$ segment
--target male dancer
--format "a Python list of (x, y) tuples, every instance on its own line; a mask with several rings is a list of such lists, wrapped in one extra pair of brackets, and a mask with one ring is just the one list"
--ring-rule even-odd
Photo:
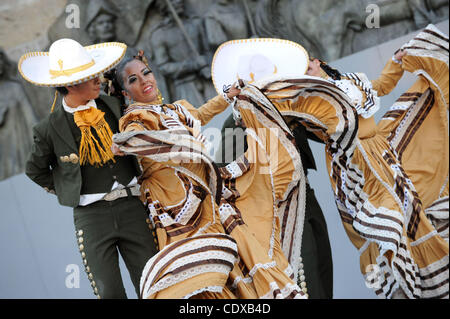
[(100, 89), (99, 75), (114, 67), (122, 59), (127, 46), (117, 42), (100, 44), (95, 47), (83, 47), (76, 41), (69, 39), (62, 39), (53, 43), (48, 54), (25, 54), (19, 62), (19, 69), (23, 77), (34, 84), (56, 87), (63, 97), (54, 104), (54, 111), (33, 128), (34, 142), (26, 166), (26, 175), (49, 192), (56, 194), (61, 205), (73, 207), (75, 228), (79, 247), (85, 269), (95, 294), (99, 298), (126, 298), (118, 261), (118, 250), (125, 262), (138, 295), (141, 272), (145, 263), (157, 252), (144, 207), (138, 197), (140, 193), (137, 178), (140, 170), (137, 163), (133, 157), (114, 157), (111, 151), (112, 135), (118, 131), (118, 120), (121, 115), (120, 103), (115, 98), (104, 96), (99, 97)]

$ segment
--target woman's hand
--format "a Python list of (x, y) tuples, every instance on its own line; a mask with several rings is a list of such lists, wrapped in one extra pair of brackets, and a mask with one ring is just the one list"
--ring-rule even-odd
[(241, 90), (235, 86), (233, 86), (233, 88), (232, 86), (228, 92), (227, 91), (227, 96), (230, 100), (234, 98), (236, 96), (240, 94)]
[(402, 49), (400, 49), (394, 54), (394, 58), (399, 61), (402, 61), (402, 59), (405, 55), (406, 57), (407, 52)]
[(117, 144), (113, 143), (111, 147), (111, 151), (112, 151), (114, 155), (119, 156), (123, 156), (126, 154), (121, 151), (120, 150)]

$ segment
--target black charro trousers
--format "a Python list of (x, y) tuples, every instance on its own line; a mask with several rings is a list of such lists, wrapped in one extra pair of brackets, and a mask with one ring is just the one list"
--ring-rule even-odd
[(146, 263), (157, 251), (155, 240), (149, 227), (147, 212), (139, 198), (131, 196), (110, 201), (99, 201), (87, 206), (79, 206), (74, 208), (74, 221), (78, 245), (85, 269), (95, 295), (99, 298), (127, 298), (119, 267), (119, 252), (122, 257), (128, 270), (137, 295), (139, 297), (139, 284), (142, 271)]

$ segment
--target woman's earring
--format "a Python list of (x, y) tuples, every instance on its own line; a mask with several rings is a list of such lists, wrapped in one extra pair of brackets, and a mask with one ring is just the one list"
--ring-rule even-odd
[(131, 98), (129, 94), (126, 90), (122, 90), (121, 92), (123, 97), (124, 97), (124, 102), (126, 106), (128, 106), (134, 103), (133, 99)]
[(133, 99), (127, 96), (125, 98), (125, 102), (127, 106), (128, 106), (134, 103)]
[(164, 99), (160, 90), (159, 89), (158, 87), (157, 92), (157, 100), (159, 104), (162, 104), (164, 100)]

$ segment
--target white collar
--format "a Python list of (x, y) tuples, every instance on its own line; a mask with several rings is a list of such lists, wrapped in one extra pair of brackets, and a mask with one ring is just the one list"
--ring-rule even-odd
[(69, 107), (66, 103), (64, 97), (62, 100), (62, 104), (65, 111), (72, 114), (78, 111), (86, 110), (92, 107), (97, 108), (95, 100), (91, 100), (87, 103), (85, 105), (81, 105), (75, 108)]

